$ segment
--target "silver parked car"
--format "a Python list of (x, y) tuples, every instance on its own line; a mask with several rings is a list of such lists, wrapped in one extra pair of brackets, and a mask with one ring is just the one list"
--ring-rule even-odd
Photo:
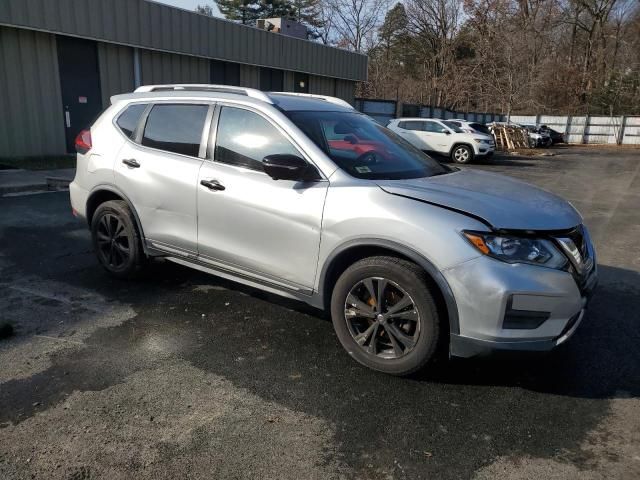
[(329, 310), (339, 340), (353, 358), (371, 368), (398, 376), (421, 369), (440, 350), (463, 358), (494, 350), (549, 350), (569, 338), (581, 322), (587, 301), (596, 283), (595, 251), (579, 214), (566, 200), (512, 178), (443, 166), (340, 99), (291, 93), (269, 93), (237, 87), (195, 85), (143, 86), (134, 93), (112, 97), (112, 105), (75, 141), (78, 154), (77, 174), (70, 188), (72, 211), (89, 223), (98, 260), (107, 271), (120, 278), (137, 274), (148, 258), (158, 257)]

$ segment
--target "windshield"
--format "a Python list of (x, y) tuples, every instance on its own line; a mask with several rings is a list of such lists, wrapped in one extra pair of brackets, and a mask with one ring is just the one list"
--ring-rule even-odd
[(453, 170), (438, 163), (386, 128), (381, 126), (365, 115), (354, 112), (290, 111), (284, 113), (342, 169), (357, 178), (370, 179), (404, 179), (426, 177), (448, 173)]
[(444, 123), (445, 125), (456, 133), (465, 133), (463, 129), (458, 126), (457, 124), (450, 121), (442, 121), (443, 125)]

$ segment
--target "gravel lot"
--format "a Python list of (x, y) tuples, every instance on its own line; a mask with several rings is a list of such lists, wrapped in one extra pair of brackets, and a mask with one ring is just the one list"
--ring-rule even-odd
[(213, 478), (217, 479), (460, 478), (559, 479), (640, 478), (640, 216), (640, 149), (563, 147), (548, 157), (499, 157), (486, 164), (470, 167), (513, 175), (565, 196), (583, 213), (598, 248), (601, 283), (581, 328), (569, 343), (550, 355), (451, 361), (409, 379), (392, 378), (361, 368), (341, 349), (329, 321), (321, 313), (301, 305), (174, 265), (157, 262), (142, 280), (127, 283), (109, 278), (95, 262), (86, 227), (71, 216), (67, 192), (0, 198), (0, 322), (13, 322), (17, 335), (0, 341), (0, 478), (106, 479)]

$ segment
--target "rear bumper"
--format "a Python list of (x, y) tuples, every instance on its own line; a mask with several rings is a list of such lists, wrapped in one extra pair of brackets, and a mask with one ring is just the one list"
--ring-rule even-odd
[(70, 198), (70, 202), (75, 216), (82, 219), (86, 219), (86, 206), (89, 192), (81, 187), (75, 180), (69, 185)]

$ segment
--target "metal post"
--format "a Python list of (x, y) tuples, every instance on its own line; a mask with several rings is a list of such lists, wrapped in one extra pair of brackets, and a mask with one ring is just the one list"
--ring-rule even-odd
[(136, 89), (142, 85), (141, 71), (140, 60), (139, 48), (133, 48), (133, 56), (134, 78), (134, 85)]
[(587, 143), (586, 134), (590, 116), (587, 113), (584, 117), (584, 123), (582, 133), (582, 137), (581, 144), (585, 144)]
[(624, 135), (626, 124), (627, 118), (626, 114), (621, 117), (621, 124), (620, 129), (618, 133), (617, 144), (621, 146), (624, 142)]

